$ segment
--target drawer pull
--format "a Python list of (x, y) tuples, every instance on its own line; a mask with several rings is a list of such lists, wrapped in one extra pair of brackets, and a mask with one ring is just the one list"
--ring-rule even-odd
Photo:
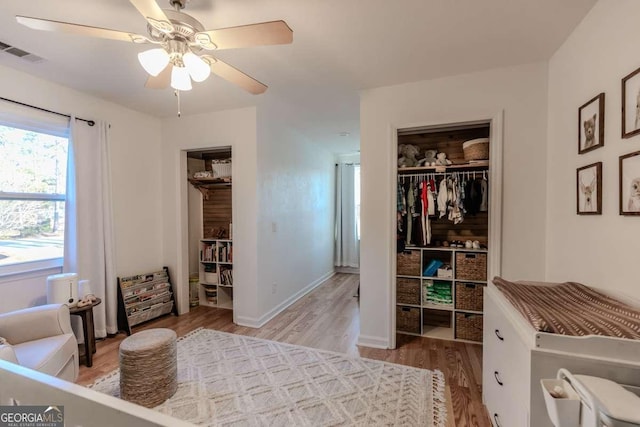
[(504, 337), (502, 336), (501, 335), (499, 329), (495, 329), (495, 334), (500, 341), (504, 341)]
[(501, 427), (501, 425), (499, 421), (499, 417), (497, 413), (496, 414), (495, 412), (493, 417), (495, 422), (496, 427)]
[(504, 383), (500, 380), (499, 373), (498, 371), (494, 371), (494, 376), (497, 382), (500, 386), (503, 386)]

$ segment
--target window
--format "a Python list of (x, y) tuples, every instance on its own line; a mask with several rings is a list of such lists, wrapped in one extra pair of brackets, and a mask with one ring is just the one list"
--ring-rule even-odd
[(34, 127), (14, 125), (0, 122), (0, 274), (33, 269), (33, 262), (56, 259), (60, 261), (63, 256), (64, 244), (65, 202), (68, 138), (64, 133), (43, 131)]

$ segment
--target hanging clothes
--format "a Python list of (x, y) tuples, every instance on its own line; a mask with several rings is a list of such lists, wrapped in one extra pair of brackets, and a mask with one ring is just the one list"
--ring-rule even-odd
[(428, 210), (428, 215), (433, 217), (436, 213), (436, 204), (435, 200), (437, 195), (434, 180), (430, 179), (428, 182), (427, 192)]
[(430, 244), (431, 240), (431, 233), (430, 220), (428, 214), (429, 207), (428, 192), (428, 187), (429, 183), (426, 180), (421, 183), (422, 187), (421, 196), (422, 206), (422, 210), (423, 234), (424, 238), (423, 240), (423, 244), (426, 245)]
[(413, 183), (413, 179), (410, 179), (407, 192), (407, 203), (406, 240), (406, 245), (410, 245), (411, 243), (412, 227), (413, 219), (415, 212), (415, 195)]
[(481, 202), (479, 210), (482, 212), (487, 212), (488, 210), (488, 182), (487, 180), (483, 178), (480, 182), (481, 190)]
[(465, 178), (459, 180), (458, 187), (458, 205), (460, 210), (463, 215), (466, 213), (465, 202), (466, 197), (465, 196), (465, 187), (467, 180), (468, 182), (468, 176), (465, 180)]
[(438, 192), (437, 201), (438, 208), (439, 218), (441, 218), (445, 216), (447, 212), (447, 202), (448, 196), (446, 178), (441, 180)]
[(449, 207), (449, 212), (448, 219), (456, 224), (463, 222), (463, 217), (458, 204), (459, 202), (459, 188), (457, 179), (456, 175), (452, 177), (447, 178), (447, 187), (450, 194)]
[(466, 194), (465, 196), (467, 200), (466, 204), (467, 208), (467, 212), (472, 215), (476, 214), (480, 211), (480, 207), (482, 202), (481, 187), (480, 183), (477, 179), (469, 180), (465, 188)]

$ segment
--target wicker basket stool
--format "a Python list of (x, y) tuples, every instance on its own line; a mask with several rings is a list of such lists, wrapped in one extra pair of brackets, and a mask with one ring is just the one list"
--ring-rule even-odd
[(120, 395), (122, 399), (150, 408), (162, 403), (177, 391), (177, 355), (176, 334), (173, 330), (161, 328), (142, 331), (134, 334), (121, 341), (119, 352), (120, 370)]

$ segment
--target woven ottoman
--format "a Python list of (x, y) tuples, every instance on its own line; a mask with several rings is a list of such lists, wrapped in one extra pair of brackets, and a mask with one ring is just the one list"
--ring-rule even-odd
[(120, 370), (120, 395), (122, 399), (150, 408), (162, 403), (177, 391), (177, 355), (176, 334), (173, 330), (161, 328), (142, 331), (134, 334), (121, 341), (119, 352)]

